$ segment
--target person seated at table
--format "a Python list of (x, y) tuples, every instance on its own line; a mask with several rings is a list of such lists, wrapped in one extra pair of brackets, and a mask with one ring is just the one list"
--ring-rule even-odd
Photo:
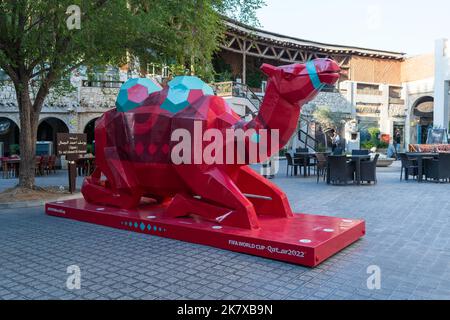
[(394, 145), (390, 144), (387, 150), (387, 157), (390, 158), (397, 158), (397, 153), (395, 148)]

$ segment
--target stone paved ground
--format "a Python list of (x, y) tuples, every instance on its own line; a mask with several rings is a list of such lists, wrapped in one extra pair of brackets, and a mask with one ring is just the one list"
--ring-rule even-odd
[[(286, 191), (295, 210), (301, 212), (367, 219), (367, 236), (313, 270), (280, 262), (152, 236), (113, 229), (95, 225), (46, 216), (42, 208), (2, 210), (0, 214), (0, 299), (249, 299), (450, 299), (450, 184), (399, 182), (399, 167), (379, 170), (379, 184), (375, 186), (328, 186), (324, 183), (316, 184), (314, 178), (286, 178), (282, 172), (274, 181)], [(74, 264), (81, 268), (81, 290), (66, 290), (67, 267)], [(381, 290), (367, 289), (367, 266), (376, 265), (381, 268)], [(0, 190), (5, 189), (5, 181), (0, 179)]]

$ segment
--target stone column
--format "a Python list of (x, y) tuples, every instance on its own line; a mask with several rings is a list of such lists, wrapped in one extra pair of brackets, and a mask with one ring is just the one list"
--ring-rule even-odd
[(434, 115), (434, 127), (448, 129), (449, 121), (449, 84), (450, 68), (449, 66), (450, 62), (448, 48), (448, 39), (438, 39), (435, 44), (435, 80)]
[(380, 130), (381, 134), (390, 134), (391, 130), (390, 126), (389, 111), (389, 85), (380, 85), (380, 88), (382, 92), (382, 103), (380, 111), (380, 120), (379, 118), (380, 126)]
[(356, 118), (356, 102), (355, 104), (356, 99), (355, 98), (357, 90), (357, 82), (346, 81), (340, 84), (346, 87), (346, 93), (345, 97), (348, 102), (351, 106), (351, 113), (352, 117)]
[(243, 50), (242, 67), (242, 82), (245, 86), (246, 82), (246, 51), (247, 49), (246, 44), (246, 40), (244, 40), (243, 43)]

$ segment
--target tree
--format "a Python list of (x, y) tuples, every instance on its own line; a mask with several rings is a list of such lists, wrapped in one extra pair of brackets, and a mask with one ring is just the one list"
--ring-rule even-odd
[(254, 11), (264, 3), (259, 0), (243, 1), (229, 0), (37, 0), (1, 0), (0, 5), (0, 66), (10, 78), (15, 89), (20, 117), (20, 151), (21, 155), (19, 183), (19, 187), (34, 188), (34, 177), (36, 137), (39, 115), (51, 88), (58, 88), (62, 79), (81, 66), (122, 65), (137, 57), (143, 61), (161, 61), (189, 65), (192, 72), (207, 74), (212, 71), (211, 64), (211, 56), (217, 48), (224, 30), (220, 14), (226, 14), (234, 6), (243, 22), (255, 22)]
[(347, 118), (345, 114), (341, 112), (332, 112), (329, 107), (321, 107), (314, 110), (313, 117), (316, 122), (319, 123), (324, 131), (325, 132), (333, 129), (339, 131), (341, 130), (345, 123)]

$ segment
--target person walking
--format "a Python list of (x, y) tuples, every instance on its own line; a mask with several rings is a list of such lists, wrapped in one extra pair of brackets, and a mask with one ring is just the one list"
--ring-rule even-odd
[(394, 147), (396, 156), (398, 159), (398, 156), (397, 155), (400, 150), (401, 145), (401, 141), (402, 137), (400, 130), (397, 128), (394, 134)]

